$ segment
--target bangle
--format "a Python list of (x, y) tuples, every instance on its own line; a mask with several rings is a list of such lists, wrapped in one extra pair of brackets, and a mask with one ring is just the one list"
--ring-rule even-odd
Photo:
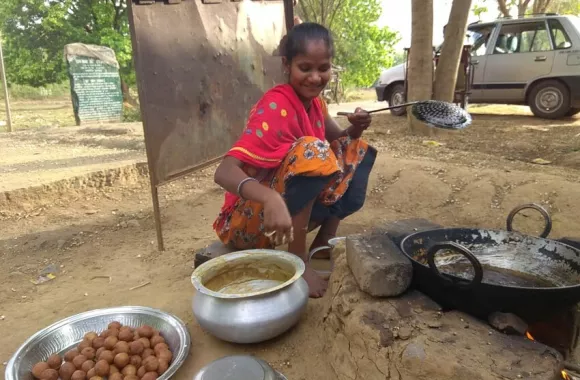
[(242, 180), (241, 180), (237, 187), (237, 193), (240, 198), (244, 199), (242, 195), (241, 194), (242, 186), (248, 182), (253, 181), (259, 182), (254, 178), (252, 177), (248, 177)]

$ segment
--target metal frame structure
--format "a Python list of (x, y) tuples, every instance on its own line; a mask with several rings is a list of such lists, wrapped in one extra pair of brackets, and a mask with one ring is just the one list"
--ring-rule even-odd
[(248, 111), (266, 90), (283, 79), (279, 60), (274, 54), (284, 33), (294, 26), (293, 0), (244, 1), (228, 0), (128, 0), (129, 20), (142, 117), (158, 246), (159, 251), (165, 250), (159, 200), (159, 187), (219, 162), (244, 128)]
[[(463, 88), (458, 90), (456, 89), (454, 93), (454, 102), (460, 106), (464, 109), (467, 109), (469, 102), (469, 96), (471, 93), (474, 72), (473, 67), (471, 60), (471, 45), (463, 45), (461, 53), (459, 71), (465, 79), (465, 83)], [(438, 54), (434, 59), (435, 69), (439, 61), (440, 56)]]

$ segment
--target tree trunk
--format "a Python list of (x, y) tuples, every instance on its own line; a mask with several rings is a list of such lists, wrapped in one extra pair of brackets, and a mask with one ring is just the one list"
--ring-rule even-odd
[(551, 3), (551, 0), (535, 0), (533, 4), (533, 13), (535, 14), (539, 14), (546, 13)]
[(508, 5), (506, 1), (507, 0), (497, 0), (498, 4), (498, 8), (501, 13), (502, 13), (503, 17), (510, 17), (510, 14)]
[(518, 7), (518, 16), (523, 16), (526, 14), (527, 10), (528, 7), (531, 1), (532, 0), (519, 0)]
[(123, 97), (124, 103), (126, 103), (134, 107), (138, 106), (138, 102), (131, 96), (129, 87), (127, 83), (122, 79), (121, 80), (121, 86)]
[[(408, 101), (421, 100), (429, 100), (432, 98), (433, 84), (433, 0), (412, 0), (412, 27), (411, 46), (408, 65), (408, 90), (407, 97)], [(415, 119), (409, 111), (409, 128), (411, 133), (415, 134), (432, 135), (433, 130)]]
[(448, 23), (445, 30), (445, 36), (441, 51), (441, 55), (435, 72), (434, 93), (433, 99), (449, 102), (454, 101), (454, 96), (464, 39), (467, 27), (467, 22), (471, 6), (472, 0), (454, 0), (452, 6)]

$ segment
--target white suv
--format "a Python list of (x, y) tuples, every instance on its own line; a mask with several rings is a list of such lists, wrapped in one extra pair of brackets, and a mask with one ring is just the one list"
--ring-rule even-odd
[[(580, 112), (580, 18), (575, 16), (563, 16), (552, 14), (514, 19), (502, 19), (491, 22), (469, 24), (468, 35), (472, 46), (471, 61), (474, 70), (472, 88), (469, 98), (470, 103), (527, 104), (535, 116), (552, 119), (575, 115)], [(387, 101), (391, 106), (405, 102), (405, 63), (383, 71), (374, 86), (379, 101)], [(405, 113), (404, 108), (392, 110), (394, 115), (401, 115)]]

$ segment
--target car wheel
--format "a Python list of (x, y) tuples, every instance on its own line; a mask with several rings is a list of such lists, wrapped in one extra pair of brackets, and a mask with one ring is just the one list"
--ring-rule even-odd
[(580, 108), (570, 108), (570, 109), (566, 114), (565, 116), (570, 117), (572, 117), (579, 113), (580, 113)]
[[(405, 103), (405, 89), (403, 84), (397, 84), (391, 89), (389, 98), (388, 100), (389, 106), (394, 106)], [(391, 114), (395, 116), (402, 116), (406, 114), (406, 107), (401, 107), (399, 108), (395, 108), (390, 110)]]
[(535, 85), (530, 92), (528, 100), (528, 105), (535, 116), (548, 119), (558, 119), (566, 116), (570, 110), (570, 96), (568, 88), (560, 82), (555, 80), (546, 80)]

